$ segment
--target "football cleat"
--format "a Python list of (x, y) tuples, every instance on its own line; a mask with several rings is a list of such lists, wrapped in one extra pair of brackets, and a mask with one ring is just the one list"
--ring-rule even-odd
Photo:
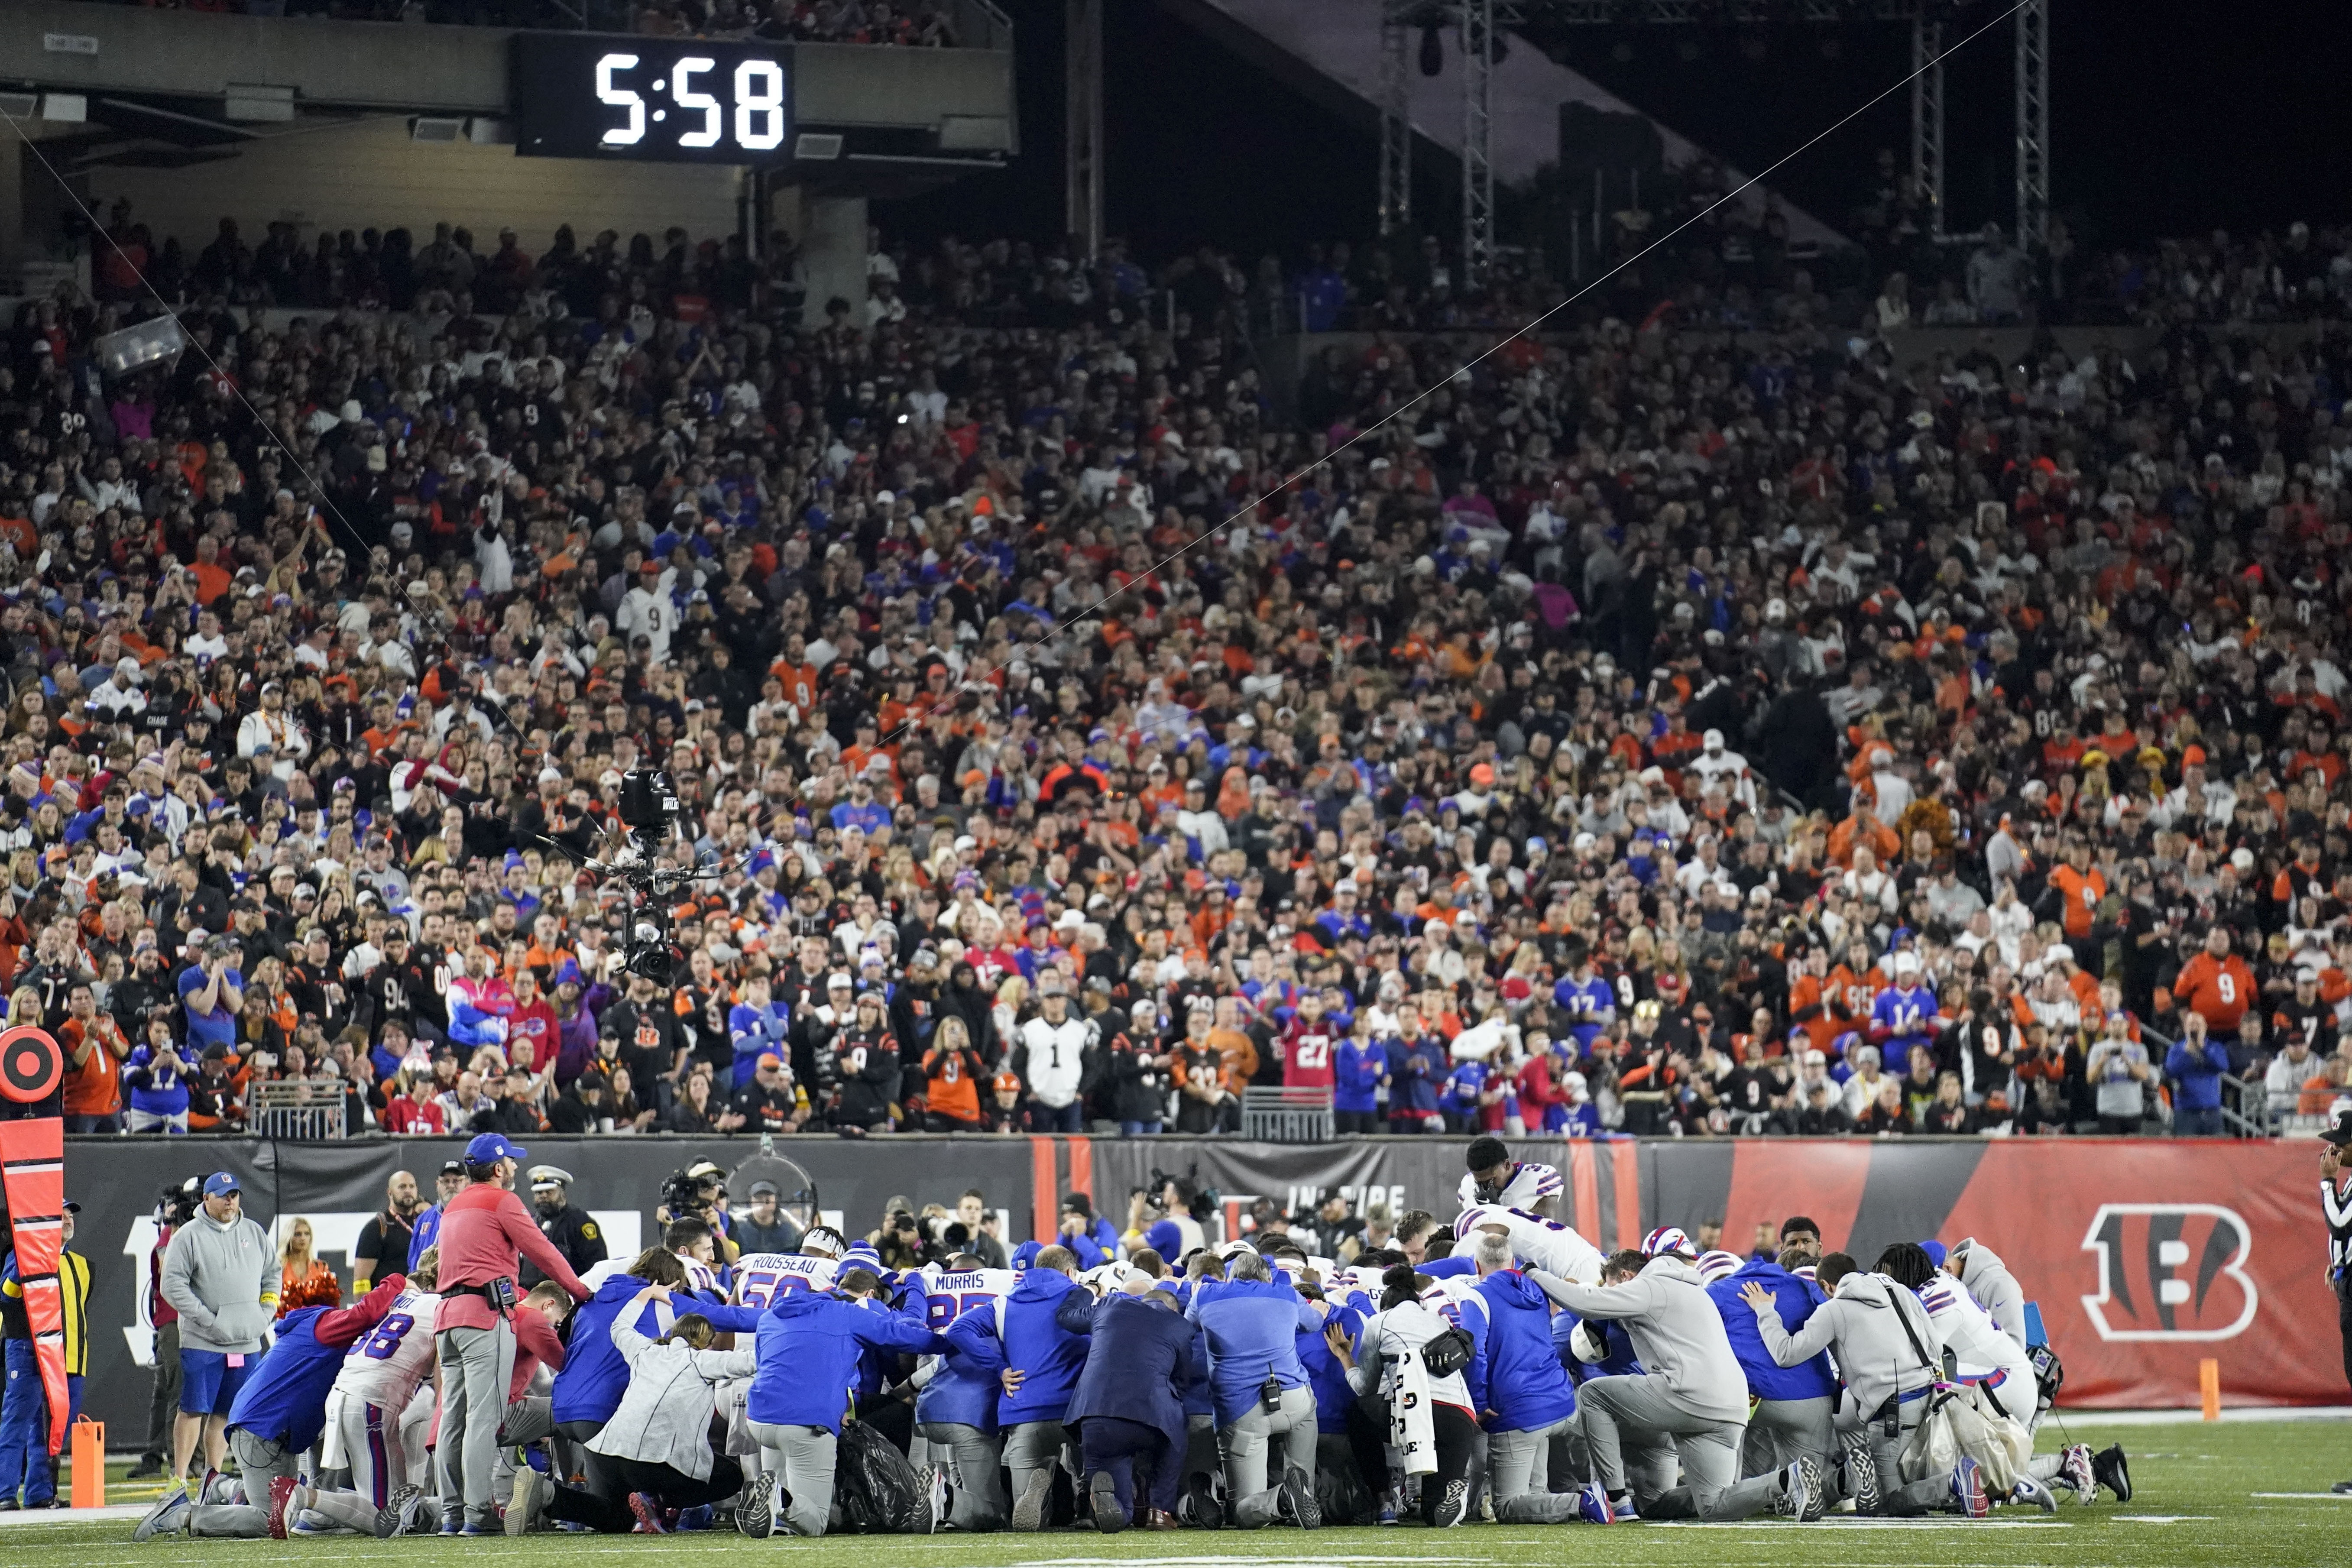
[(2009, 1500), (2014, 1503), (2036, 1506), (2045, 1513), (2056, 1513), (2058, 1506), (2057, 1499), (2050, 1488), (2031, 1476), (2020, 1474), (2015, 1479)]
[(2059, 1479), (2075, 1493), (2078, 1502), (2087, 1504), (2095, 1500), (2097, 1484), (2091, 1448), (2084, 1443), (2066, 1447), (2062, 1457)]
[(2133, 1493), (2126, 1455), (2119, 1444), (2095, 1454), (2091, 1459), (2096, 1482), (2113, 1492), (2119, 1502), (2130, 1502)]
[(1452, 1528), (1463, 1522), (1467, 1511), (1469, 1483), (1466, 1479), (1458, 1479), (1446, 1484), (1431, 1520), (1433, 1528)]
[(1983, 1483), (1980, 1468), (1974, 1458), (1964, 1455), (1956, 1466), (1949, 1481), (1950, 1491), (1958, 1512), (1970, 1520), (1981, 1520), (1989, 1516), (1990, 1505)]
[(282, 1540), (287, 1538), (287, 1517), (289, 1507), (295, 1493), (300, 1488), (298, 1479), (292, 1477), (272, 1477), (268, 1483), (266, 1526), (269, 1538)]
[(773, 1532), (774, 1511), (771, 1496), (771, 1483), (766, 1478), (755, 1478), (746, 1489), (736, 1509), (736, 1526), (740, 1533), (751, 1539), (768, 1539)]
[(142, 1542), (158, 1534), (174, 1533), (186, 1529), (193, 1510), (192, 1500), (183, 1486), (166, 1492), (142, 1517), (134, 1531), (133, 1541)]
[(415, 1531), (425, 1512), (424, 1494), (421, 1488), (415, 1485), (402, 1485), (392, 1493), (384, 1506), (376, 1510), (373, 1531), (378, 1539), (388, 1539), (407, 1535)]

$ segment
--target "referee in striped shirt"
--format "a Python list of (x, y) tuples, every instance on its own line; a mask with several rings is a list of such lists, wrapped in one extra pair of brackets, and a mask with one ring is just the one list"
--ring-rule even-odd
[[(2329, 1279), (2338, 1301), (2339, 1323), (2347, 1382), (2352, 1382), (2352, 1179), (2343, 1175), (2346, 1148), (2352, 1145), (2352, 1110), (2338, 1111), (2336, 1125), (2320, 1135), (2327, 1146), (2320, 1163), (2320, 1200), (2329, 1232)], [(2335, 1483), (2332, 1491), (2352, 1495), (2352, 1479)]]

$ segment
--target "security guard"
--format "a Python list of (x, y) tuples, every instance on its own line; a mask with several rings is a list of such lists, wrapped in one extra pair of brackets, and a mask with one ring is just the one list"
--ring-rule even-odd
[[(546, 1163), (531, 1167), (528, 1174), (540, 1230), (565, 1258), (575, 1273), (584, 1276), (592, 1267), (607, 1259), (607, 1247), (599, 1226), (586, 1212), (568, 1205), (568, 1186), (572, 1178), (569, 1172)], [(521, 1265), (521, 1285), (525, 1290), (540, 1282), (545, 1276), (525, 1258)]]

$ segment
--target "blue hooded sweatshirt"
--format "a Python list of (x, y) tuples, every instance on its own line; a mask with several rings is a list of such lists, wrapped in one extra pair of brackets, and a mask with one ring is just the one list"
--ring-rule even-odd
[[(1299, 1329), (1295, 1341), (1297, 1352), (1317, 1400), (1318, 1433), (1343, 1434), (1347, 1431), (1347, 1412), (1358, 1398), (1344, 1366), (1332, 1355), (1319, 1325), (1314, 1330)], [(1351, 1344), (1357, 1340), (1368, 1314), (1359, 1300), (1333, 1301), (1328, 1321), (1340, 1324)]]
[(822, 1426), (837, 1436), (859, 1386), (862, 1362), (868, 1349), (921, 1354), (944, 1352), (947, 1343), (913, 1316), (825, 1292), (795, 1292), (779, 1298), (758, 1321), (755, 1340), (757, 1365), (747, 1400), (749, 1419), (784, 1426)]
[[(629, 1382), (630, 1369), (612, 1340), (612, 1326), (628, 1302), (645, 1288), (646, 1280), (623, 1273), (607, 1279), (590, 1300), (577, 1308), (571, 1321), (564, 1367), (556, 1374), (551, 1389), (551, 1419), (559, 1424), (572, 1421), (605, 1422), (616, 1411)], [(669, 1321), (691, 1312), (704, 1316), (719, 1332), (750, 1333), (758, 1324), (760, 1309), (701, 1300), (681, 1290), (673, 1296)], [(660, 1315), (661, 1302), (647, 1300), (634, 1325), (646, 1338), (657, 1339), (668, 1327)]]
[(1186, 1315), (1201, 1327), (1213, 1361), (1210, 1383), (1214, 1413), (1220, 1426), (1229, 1425), (1260, 1403), (1262, 1386), (1270, 1378), (1286, 1389), (1307, 1386), (1307, 1376), (1296, 1349), (1299, 1333), (1321, 1331), (1321, 1315), (1286, 1281), (1231, 1280), (1204, 1285), (1195, 1294)]
[(1723, 1319), (1732, 1348), (1747, 1377), (1750, 1394), (1759, 1399), (1787, 1401), (1835, 1395), (1840, 1385), (1825, 1351), (1794, 1367), (1781, 1367), (1764, 1347), (1757, 1326), (1759, 1315), (1741, 1300), (1742, 1288), (1752, 1281), (1770, 1292), (1784, 1326), (1792, 1336), (1828, 1298), (1817, 1286), (1787, 1271), (1775, 1262), (1751, 1259), (1735, 1272), (1706, 1288)]
[(1482, 1279), (1462, 1318), (1477, 1348), (1465, 1379), (1475, 1408), (1482, 1414), (1492, 1409), (1496, 1415), (1485, 1425), (1492, 1432), (1540, 1431), (1575, 1414), (1575, 1391), (1551, 1342), (1549, 1300), (1518, 1270), (1504, 1270)]
[(1055, 1312), (1069, 1291), (1082, 1289), (1070, 1278), (1052, 1269), (1033, 1268), (1024, 1272), (1013, 1292), (988, 1310), (975, 1309), (958, 1318), (948, 1329), (943, 1345), (951, 1352), (985, 1360), (986, 1352), (974, 1342), (992, 1337), (999, 1342), (1003, 1364), (1022, 1371), (1024, 1379), (1018, 1392), (1000, 1394), (996, 1416), (1001, 1426), (1062, 1419), (1088, 1350), (1088, 1336), (1067, 1331), (1055, 1321)]

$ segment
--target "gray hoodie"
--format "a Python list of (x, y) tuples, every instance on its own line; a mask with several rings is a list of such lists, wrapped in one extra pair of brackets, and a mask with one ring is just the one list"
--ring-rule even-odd
[(176, 1231), (165, 1253), (161, 1288), (163, 1298), (180, 1313), (182, 1348), (227, 1353), (255, 1353), (262, 1348), (262, 1336), (272, 1320), (280, 1281), (277, 1261), (262, 1226), (241, 1215), (224, 1226), (202, 1211)]
[(1526, 1277), (1555, 1301), (1583, 1316), (1622, 1322), (1642, 1366), (1657, 1378), (1694, 1414), (1741, 1424), (1748, 1417), (1748, 1384), (1720, 1316), (1696, 1268), (1674, 1257), (1654, 1258), (1633, 1279), (1616, 1286), (1579, 1286), (1539, 1269), (1528, 1269)]
[(2021, 1348), (2026, 1345), (2025, 1300), (2021, 1288), (2000, 1258), (1972, 1237), (1965, 1239), (1950, 1249), (1949, 1259), (1959, 1264), (1958, 1279), (1998, 1327)]
[(1829, 1301), (1815, 1310), (1799, 1333), (1790, 1335), (1773, 1306), (1758, 1312), (1758, 1327), (1762, 1344), (1780, 1367), (1796, 1366), (1826, 1349), (1831, 1351), (1863, 1417), (1871, 1418), (1890, 1397), (1927, 1388), (1941, 1376), (1941, 1339), (1932, 1320), (1915, 1294), (1882, 1276), (1857, 1270), (1843, 1276)]

